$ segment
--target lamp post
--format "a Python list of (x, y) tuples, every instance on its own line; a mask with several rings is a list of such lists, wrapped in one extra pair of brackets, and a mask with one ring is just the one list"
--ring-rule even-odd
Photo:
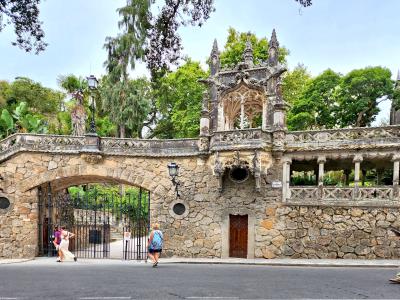
[(92, 114), (91, 119), (89, 133), (93, 135), (96, 135), (95, 115), (95, 100), (93, 96), (93, 91), (97, 89), (98, 83), (98, 81), (94, 75), (90, 75), (87, 79), (88, 86), (90, 90), (91, 104), (91, 110)]
[(171, 178), (171, 180), (174, 186), (175, 186), (175, 190), (177, 198), (181, 198), (180, 197), (178, 190), (178, 187), (180, 184), (176, 179), (179, 173), (179, 167), (176, 163), (172, 162), (167, 165), (169, 174)]

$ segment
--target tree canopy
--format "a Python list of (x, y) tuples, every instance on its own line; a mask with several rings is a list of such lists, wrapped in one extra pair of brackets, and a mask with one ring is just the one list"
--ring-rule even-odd
[(44, 32), (41, 27), (41, 23), (39, 19), (39, 6), (40, 0), (0, 0), (0, 32), (8, 24), (13, 24), (16, 36), (16, 40), (11, 44), (21, 48), (28, 52), (34, 50), (37, 54), (45, 49), (47, 45), (44, 41)]
[[(228, 30), (228, 35), (226, 43), (223, 50), (220, 55), (221, 66), (225, 68), (226, 67), (232, 67), (236, 65), (243, 60), (242, 56), (245, 48), (247, 39), (249, 38), (252, 45), (253, 51), (254, 63), (258, 64), (262, 62), (266, 62), (268, 58), (268, 48), (269, 46), (267, 37), (258, 38), (255, 34), (249, 34), (244, 32), (240, 32), (231, 27)], [(279, 62), (286, 62), (286, 56), (289, 55), (289, 51), (284, 47), (279, 47)]]

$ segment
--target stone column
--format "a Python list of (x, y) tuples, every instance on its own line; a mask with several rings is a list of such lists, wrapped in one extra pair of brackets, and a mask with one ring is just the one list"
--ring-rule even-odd
[(262, 129), (265, 130), (266, 130), (267, 126), (267, 101), (265, 100), (263, 101), (262, 112)]
[(243, 104), (244, 100), (242, 98), (241, 103), (241, 108), (240, 123), (240, 129), (244, 129), (244, 102)]
[(399, 196), (399, 179), (400, 155), (398, 154), (394, 154), (392, 158), (393, 164), (393, 196), (394, 198), (398, 198)]
[(290, 170), (290, 166), (292, 162), (291, 158), (287, 158), (283, 160), (282, 178), (283, 202), (287, 201), (288, 198), (289, 200), (291, 195), (290, 190), (290, 174), (291, 174)]
[(354, 183), (353, 198), (358, 198), (359, 196), (359, 190), (360, 172), (360, 165), (363, 160), (363, 158), (361, 154), (358, 154), (354, 156), (353, 161), (355, 163), (354, 172)]
[(322, 198), (323, 198), (323, 189), (324, 171), (324, 165), (326, 161), (326, 157), (324, 156), (319, 156), (317, 160), (318, 164), (319, 164), (318, 175), (318, 181), (319, 197)]

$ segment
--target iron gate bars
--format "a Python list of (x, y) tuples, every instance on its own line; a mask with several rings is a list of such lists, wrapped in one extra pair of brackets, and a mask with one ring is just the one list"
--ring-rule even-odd
[(70, 250), (79, 258), (115, 258), (129, 260), (147, 260), (147, 243), (150, 225), (150, 192), (141, 188), (131, 189), (125, 193), (100, 193), (95, 189), (86, 189), (83, 194), (70, 195), (67, 190), (53, 192), (50, 183), (38, 188), (39, 208), (38, 235), (39, 255), (50, 256), (57, 255), (53, 244), (55, 224), (61, 225), (76, 235), (70, 242)]

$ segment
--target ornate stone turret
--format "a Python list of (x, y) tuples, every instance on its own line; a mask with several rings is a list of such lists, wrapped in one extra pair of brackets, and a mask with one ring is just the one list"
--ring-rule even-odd
[(210, 68), (211, 76), (212, 76), (219, 72), (220, 68), (220, 60), (219, 56), (220, 54), (218, 48), (217, 41), (218, 40), (214, 39), (213, 47), (210, 56)]
[(247, 66), (249, 68), (253, 67), (254, 64), (253, 59), (253, 51), (251, 42), (250, 40), (251, 34), (250, 31), (247, 35), (246, 47), (243, 53), (243, 60), (244, 62)]
[(269, 54), (268, 63), (270, 66), (276, 66), (278, 63), (278, 59), (279, 43), (277, 39), (275, 29), (273, 29), (272, 35), (269, 43), (269, 47), (268, 54)]
[[(396, 125), (400, 124), (400, 109), (396, 109), (394, 101), (392, 101), (391, 109), (390, 114), (390, 125)], [(398, 70), (398, 72), (395, 84), (395, 90), (400, 90), (400, 70)]]

